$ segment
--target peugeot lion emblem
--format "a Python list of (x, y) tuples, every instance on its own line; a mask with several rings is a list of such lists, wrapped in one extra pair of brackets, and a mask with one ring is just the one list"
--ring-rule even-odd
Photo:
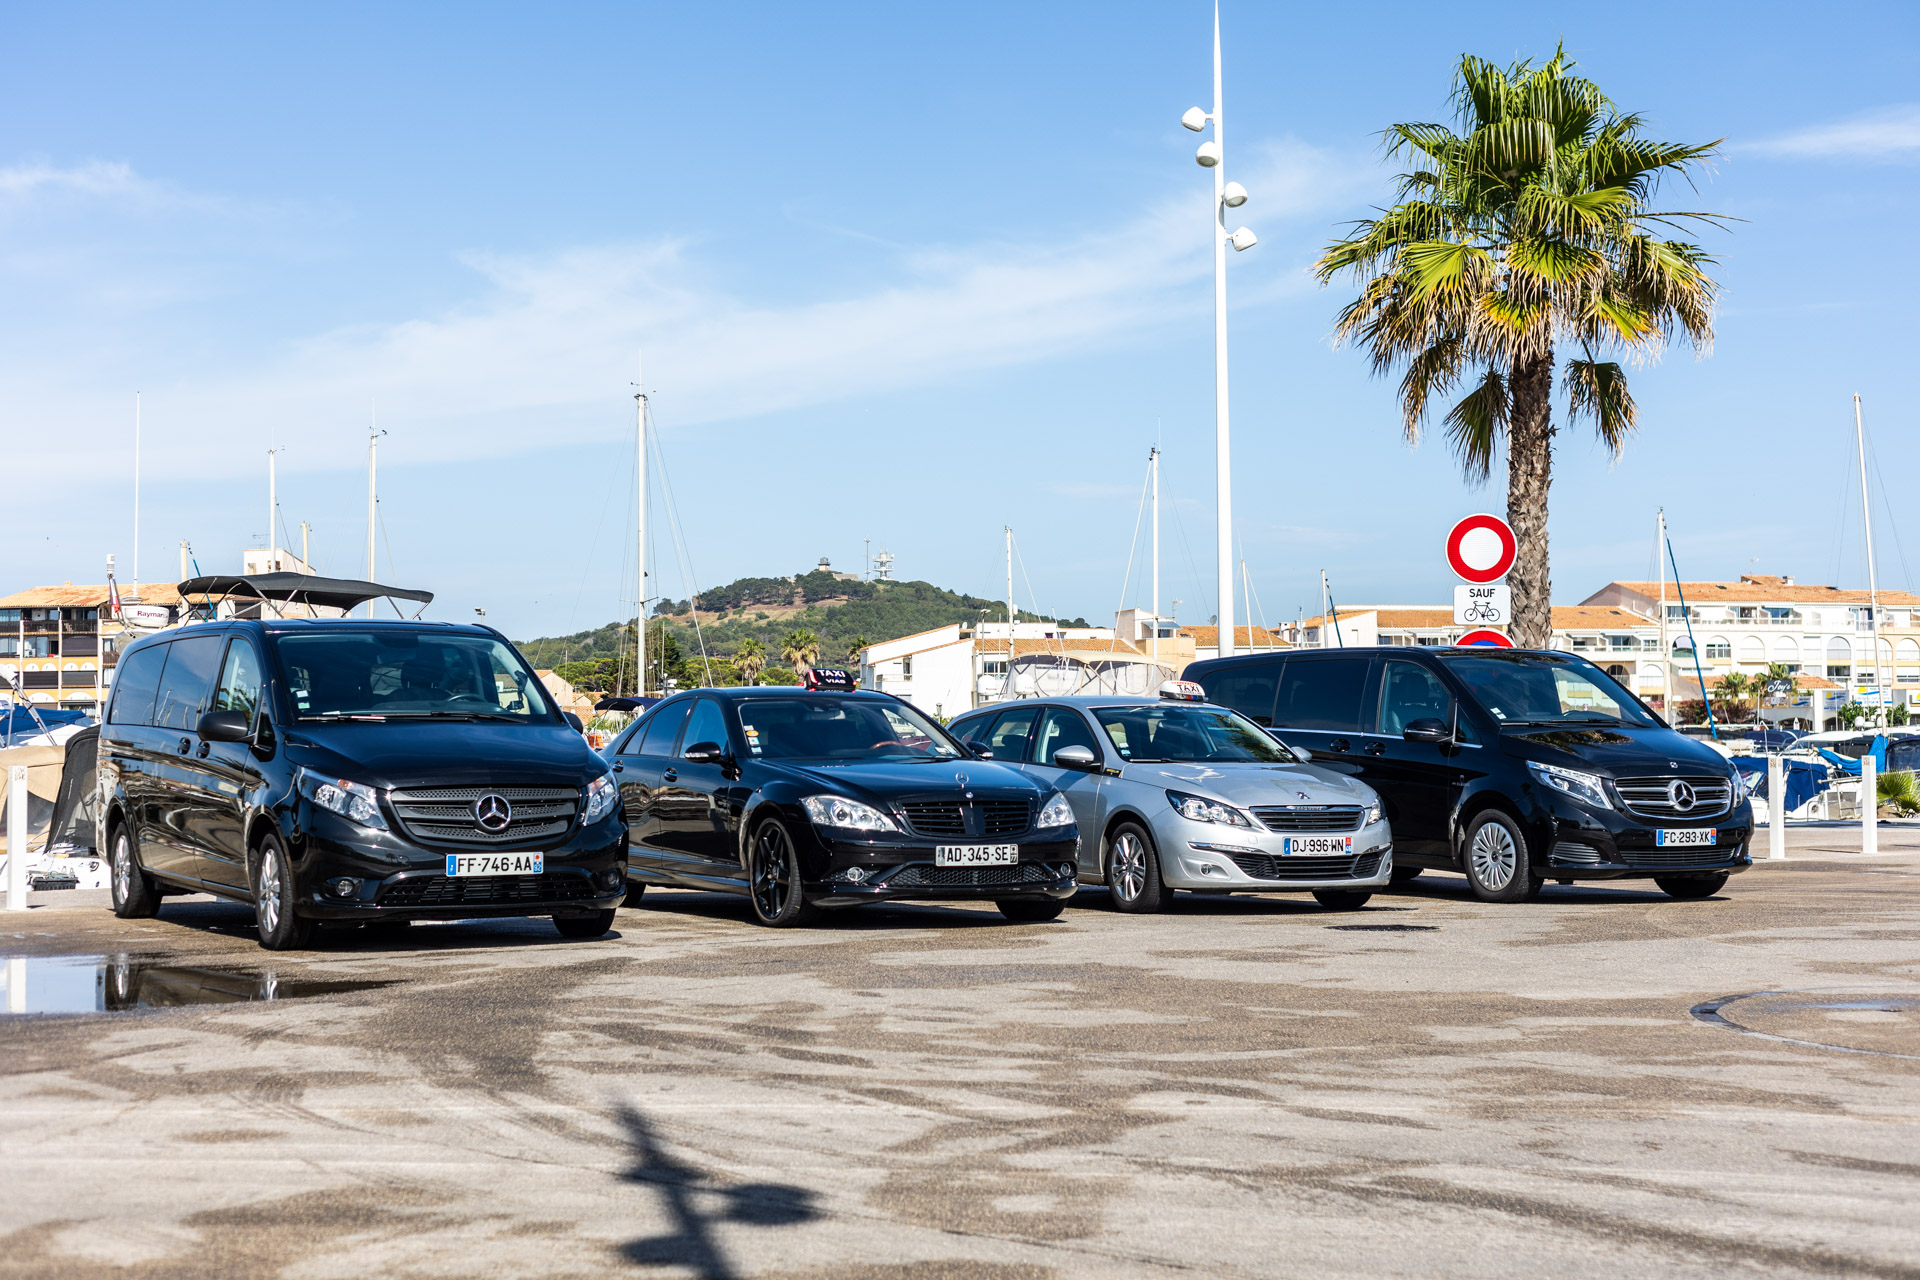
[(1676, 811), (1685, 812), (1691, 810), (1696, 804), (1696, 794), (1694, 788), (1684, 780), (1676, 779), (1669, 784), (1668, 791), (1670, 803)]
[(473, 810), (477, 824), (484, 830), (497, 833), (506, 829), (511, 821), (512, 811), (509, 802), (501, 795), (489, 792), (474, 803)]

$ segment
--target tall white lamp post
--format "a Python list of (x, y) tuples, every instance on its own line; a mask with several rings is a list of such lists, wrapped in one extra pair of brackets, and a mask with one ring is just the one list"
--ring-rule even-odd
[(1243, 205), (1249, 196), (1240, 183), (1225, 181), (1222, 118), (1222, 81), (1218, 7), (1215, 3), (1213, 39), (1213, 109), (1210, 114), (1195, 106), (1182, 115), (1181, 122), (1189, 131), (1202, 132), (1210, 122), (1213, 136), (1197, 148), (1196, 161), (1213, 172), (1214, 205), (1211, 217), (1215, 288), (1216, 382), (1216, 442), (1218, 537), (1218, 655), (1224, 657), (1235, 652), (1233, 543), (1232, 532), (1225, 263), (1227, 245), (1241, 252), (1257, 244), (1257, 236), (1244, 225), (1230, 232), (1226, 229), (1226, 211)]

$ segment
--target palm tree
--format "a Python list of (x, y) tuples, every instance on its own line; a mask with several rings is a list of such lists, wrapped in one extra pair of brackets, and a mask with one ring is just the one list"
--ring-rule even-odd
[(1715, 691), (1716, 708), (1725, 720), (1735, 723), (1745, 720), (1746, 701), (1757, 689), (1764, 690), (1764, 684), (1738, 671), (1732, 671), (1720, 678), (1719, 686)]
[(740, 674), (744, 683), (751, 685), (755, 683), (758, 675), (765, 665), (765, 646), (761, 641), (754, 639), (746, 639), (736, 649), (732, 658), (733, 665)]
[(812, 630), (796, 629), (788, 632), (782, 642), (781, 657), (791, 664), (797, 674), (804, 672), (818, 657), (821, 643), (819, 638)]
[(1574, 65), (1561, 50), (1543, 67), (1523, 61), (1506, 68), (1468, 55), (1459, 60), (1454, 105), (1461, 132), (1433, 123), (1398, 123), (1384, 133), (1390, 155), (1412, 161), (1398, 181), (1398, 203), (1328, 246), (1315, 266), (1323, 284), (1344, 273), (1361, 282), (1360, 296), (1339, 313), (1335, 340), (1364, 346), (1376, 375), (1399, 371), (1403, 429), (1410, 444), (1419, 442), (1430, 399), (1448, 395), (1465, 376), (1470, 388), (1444, 416), (1447, 437), (1469, 482), (1485, 482), (1498, 446), (1506, 445), (1509, 520), (1518, 538), (1518, 556), (1511, 575), (1515, 642), (1541, 648), (1550, 642), (1547, 523), (1556, 345), (1577, 349), (1561, 375), (1570, 419), (1587, 417), (1609, 452), (1618, 457), (1635, 425), (1636, 410), (1620, 363), (1602, 355), (1650, 359), (1678, 332), (1702, 351), (1710, 345), (1717, 284), (1705, 273), (1714, 261), (1693, 243), (1657, 237), (1654, 230), (1711, 222), (1714, 215), (1654, 210), (1649, 203), (1664, 175), (1689, 176), (1717, 147), (1665, 143), (1641, 136), (1642, 117), (1620, 111), (1592, 82), (1569, 74)]
[(873, 643), (864, 635), (858, 635), (847, 642), (845, 652), (845, 660), (849, 665), (859, 666), (861, 653)]

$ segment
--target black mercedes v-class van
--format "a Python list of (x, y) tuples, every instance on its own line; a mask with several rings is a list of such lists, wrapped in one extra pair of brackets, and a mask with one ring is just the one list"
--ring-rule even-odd
[(190, 626), (145, 638), (121, 653), (100, 738), (97, 846), (109, 852), (113, 909), (122, 917), (153, 916), (167, 893), (207, 892), (254, 905), (261, 944), (273, 950), (303, 947), (322, 920), (351, 922), (495, 916), (550, 916), (564, 937), (605, 934), (624, 895), (627, 833), (614, 778), (572, 723), (556, 709), (520, 654), (500, 633), (481, 625), (329, 620), (226, 621)]
[(1737, 772), (1714, 750), (1673, 730), (1652, 710), (1593, 664), (1567, 653), (1477, 647), (1417, 648), (1396, 646), (1254, 654), (1190, 663), (1185, 678), (1201, 683), (1211, 700), (1241, 711), (1320, 764), (1359, 777), (1381, 794), (1394, 835), (1395, 881), (1404, 882), (1429, 867), (1464, 872), (1475, 895), (1490, 902), (1531, 899), (1546, 880), (1649, 878), (1675, 898), (1705, 898), (1722, 888), (1730, 874), (1748, 868), (1752, 810)]

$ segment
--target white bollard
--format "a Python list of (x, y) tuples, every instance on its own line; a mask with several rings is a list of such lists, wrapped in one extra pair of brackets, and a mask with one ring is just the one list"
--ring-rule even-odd
[(25, 765), (9, 766), (9, 784), (7, 807), (8, 853), (7, 884), (7, 910), (26, 910), (28, 808), (29, 804), (28, 769)]
[(1862, 813), (1862, 852), (1866, 855), (1877, 854), (1877, 761), (1872, 754), (1861, 756), (1861, 802), (1864, 807)]
[(1783, 757), (1773, 754), (1768, 760), (1767, 789), (1769, 807), (1768, 860), (1781, 860), (1786, 858), (1786, 833), (1785, 770)]

